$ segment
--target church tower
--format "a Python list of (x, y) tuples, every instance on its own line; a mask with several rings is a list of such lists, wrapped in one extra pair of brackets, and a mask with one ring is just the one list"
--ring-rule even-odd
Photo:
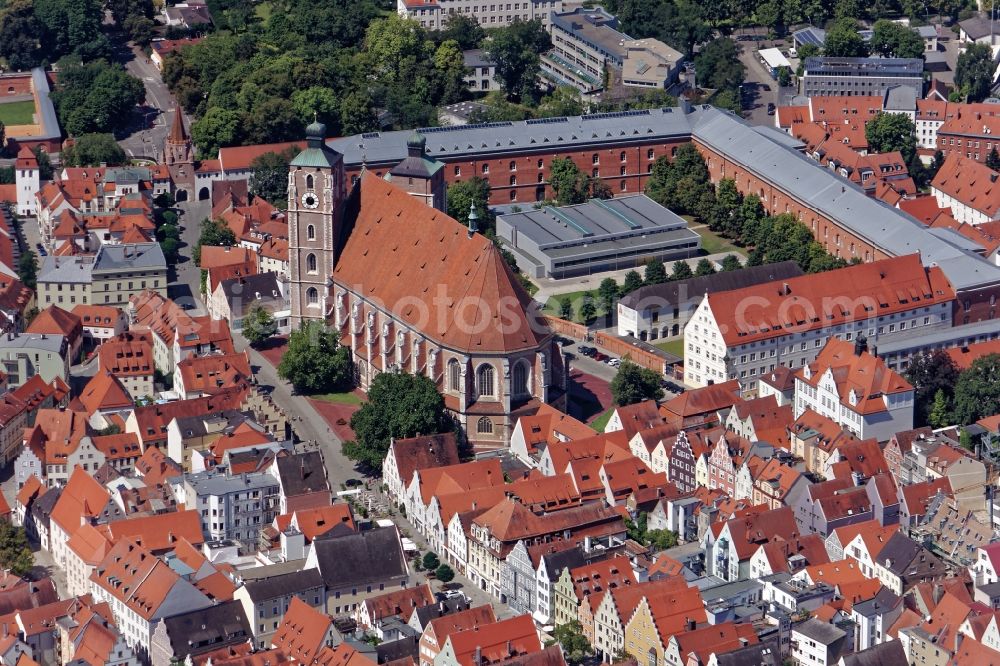
[(166, 140), (164, 152), (164, 163), (169, 167), (194, 164), (194, 154), (193, 145), (184, 125), (181, 108), (176, 107), (173, 122)]
[(306, 148), (290, 162), (288, 184), (288, 204), (290, 281), (291, 325), (294, 330), (305, 320), (326, 320), (329, 308), (328, 302), (337, 243), (342, 226), (343, 204), (346, 193), (342, 155), (328, 147), (325, 142), (326, 126), (316, 121), (306, 128)]
[(22, 216), (36, 216), (36, 195), (40, 188), (40, 168), (35, 154), (26, 146), (21, 146), (15, 161), (15, 178), (17, 194), (17, 213)]
[(388, 172), (386, 178), (393, 184), (431, 207), (446, 213), (446, 189), (444, 177), (444, 164), (427, 155), (426, 150), (426, 138), (417, 131), (407, 141), (407, 157)]

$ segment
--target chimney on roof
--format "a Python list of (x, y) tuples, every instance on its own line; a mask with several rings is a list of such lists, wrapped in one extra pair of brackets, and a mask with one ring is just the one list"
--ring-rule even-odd
[(473, 666), (481, 666), (482, 657), (481, 652), (481, 646), (476, 646), (474, 654)]
[(855, 356), (860, 356), (868, 350), (867, 340), (866, 336), (862, 333), (859, 333), (855, 340), (854, 351)]

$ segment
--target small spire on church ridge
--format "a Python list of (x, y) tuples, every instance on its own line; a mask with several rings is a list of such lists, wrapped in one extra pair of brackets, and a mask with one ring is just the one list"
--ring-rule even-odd
[(470, 211), (468, 217), (468, 235), (471, 239), (478, 230), (478, 221), (479, 217), (474, 202), (470, 203)]

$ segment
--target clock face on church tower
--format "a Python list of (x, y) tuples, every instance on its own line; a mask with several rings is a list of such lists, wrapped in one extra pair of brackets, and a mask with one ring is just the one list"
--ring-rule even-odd
[(302, 195), (301, 200), (303, 207), (310, 209), (315, 209), (318, 205), (318, 199), (316, 195), (312, 192), (308, 192)]

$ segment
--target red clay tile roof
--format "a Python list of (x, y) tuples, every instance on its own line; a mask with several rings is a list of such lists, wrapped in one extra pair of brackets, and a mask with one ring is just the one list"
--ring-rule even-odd
[(334, 267), (333, 280), (369, 300), (377, 300), (405, 326), (411, 326), (447, 348), (479, 354), (536, 349), (552, 334), (538, 315), (538, 308), (512, 273), (494, 243), (478, 233), (469, 238), (466, 227), (444, 214), (431, 208), (380, 178), (368, 173), (361, 180), (360, 213)]
[(992, 219), (1000, 212), (1000, 187), (997, 183), (998, 174), (984, 164), (972, 159), (967, 158), (955, 151), (950, 151), (931, 184), (933, 188), (974, 209), (982, 212)]
[(547, 404), (542, 404), (536, 413), (530, 416), (523, 416), (517, 420), (523, 434), (529, 455), (537, 453), (539, 446), (543, 444), (550, 444), (562, 441), (581, 439), (593, 436), (594, 431), (585, 424), (557, 409)]
[(67, 547), (81, 560), (87, 565), (95, 566), (103, 560), (112, 545), (112, 540), (103, 532), (88, 523), (84, 523), (78, 527), (67, 542)]
[(215, 395), (175, 401), (169, 403), (149, 405), (136, 408), (133, 412), (137, 426), (137, 433), (147, 447), (153, 443), (166, 440), (168, 424), (175, 418), (182, 417), (200, 416), (230, 409), (238, 409), (247, 392), (245, 388), (236, 387), (222, 391)]
[(914, 387), (898, 373), (888, 367), (882, 359), (864, 350), (860, 354), (856, 353), (855, 343), (831, 337), (814, 361), (808, 364), (809, 377), (806, 376), (806, 367), (796, 371), (796, 379), (815, 388), (827, 372), (831, 372), (843, 405), (860, 414), (870, 415), (889, 410), (883, 397), (912, 391)]
[(181, 538), (191, 545), (198, 546), (204, 543), (199, 514), (194, 509), (140, 517), (132, 517), (126, 520), (118, 520), (101, 526), (101, 530), (108, 535), (112, 543), (127, 538), (154, 554), (162, 553), (174, 549)]
[(91, 437), (94, 446), (104, 454), (107, 460), (114, 461), (119, 461), (139, 458), (142, 453), (141, 446), (138, 437), (133, 433), (121, 433), (109, 435)]
[(227, 171), (245, 170), (251, 168), (253, 160), (269, 152), (280, 153), (291, 148), (298, 152), (305, 148), (302, 141), (287, 142), (235, 147), (224, 147), (219, 149), (219, 160), (223, 169)]
[[(707, 295), (709, 305), (728, 345), (739, 345), (786, 335), (789, 326), (800, 332), (837, 326), (847, 321), (867, 320), (875, 311), (881, 316), (954, 300), (955, 292), (939, 267), (924, 268), (917, 253), (884, 260), (848, 266), (833, 273), (805, 275), (788, 279), (782, 284), (769, 283)], [(853, 310), (845, 309), (841, 304), (851, 302)], [(838, 304), (831, 311), (830, 303)], [(747, 302), (758, 304), (746, 307)], [(742, 314), (736, 321), (736, 312)]]
[(978, 359), (990, 354), (1000, 354), (1000, 340), (993, 340), (949, 348), (944, 350), (955, 364), (960, 371), (967, 369)]
[(710, 414), (733, 406), (742, 400), (738, 380), (731, 380), (684, 392), (668, 401), (661, 406), (660, 410), (669, 420), (674, 421), (682, 420), (701, 415)]
[(136, 377), (152, 376), (155, 368), (151, 338), (148, 333), (126, 331), (105, 342), (98, 348), (99, 366), (102, 370), (117, 376)]
[(456, 661), (460, 666), (475, 666), (474, 659), (477, 650), (486, 662), (495, 663), (516, 656), (540, 651), (542, 647), (530, 615), (522, 615), (494, 623), (482, 628), (453, 633), (446, 640), (451, 643)]
[(165, 563), (129, 538), (124, 538), (117, 542), (105, 558), (92, 572), (90, 579), (100, 586), (120, 603), (147, 621), (157, 616), (163, 603), (176, 586), (190, 586)]
[(247, 248), (227, 246), (202, 246), (199, 267), (204, 270), (226, 266), (245, 266), (249, 272), (256, 272), (257, 260), (256, 253)]
[(27, 479), (22, 487), (18, 492), (16, 498), (16, 502), (22, 506), (27, 507), (30, 502), (45, 493), (47, 489), (35, 474), (31, 474)]
[(253, 378), (248, 353), (245, 349), (242, 353), (201, 356), (191, 356), (176, 364), (176, 371), (180, 373), (185, 391), (189, 393), (200, 393), (206, 395), (212, 395), (224, 389), (242, 385), (247, 387)]
[(68, 338), (71, 342), (82, 335), (82, 323), (78, 316), (53, 305), (42, 310), (32, 321), (26, 330), (27, 333), (62, 335)]
[(311, 664), (325, 646), (327, 635), (333, 622), (332, 618), (321, 611), (314, 608), (294, 595), (283, 618), (271, 641), (272, 646), (281, 650), (290, 658), (300, 664)]
[(283, 530), (294, 523), (305, 538), (306, 543), (310, 543), (317, 537), (339, 525), (345, 525), (353, 531), (356, 531), (357, 527), (349, 504), (342, 503), (328, 506), (296, 511), (292, 514), (284, 514), (276, 517), (275, 521), (279, 530)]
[(377, 622), (395, 616), (400, 616), (405, 622), (414, 609), (435, 604), (435, 599), (428, 582), (414, 587), (391, 591), (368, 598), (362, 602), (362, 606), (367, 612), (368, 621)]
[(84, 388), (79, 398), (86, 408), (87, 412), (92, 414), (97, 412), (106, 410), (110, 411), (130, 408), (134, 404), (131, 396), (116, 376), (108, 372), (99, 371), (91, 379)]
[(162, 484), (166, 479), (183, 474), (181, 466), (156, 447), (150, 447), (145, 450), (140, 458), (135, 464), (136, 473), (149, 485)]
[(66, 534), (73, 534), (81, 523), (81, 518), (99, 518), (110, 500), (110, 493), (81, 468), (76, 466), (70, 477), (51, 513), (51, 520), (60, 526)]

